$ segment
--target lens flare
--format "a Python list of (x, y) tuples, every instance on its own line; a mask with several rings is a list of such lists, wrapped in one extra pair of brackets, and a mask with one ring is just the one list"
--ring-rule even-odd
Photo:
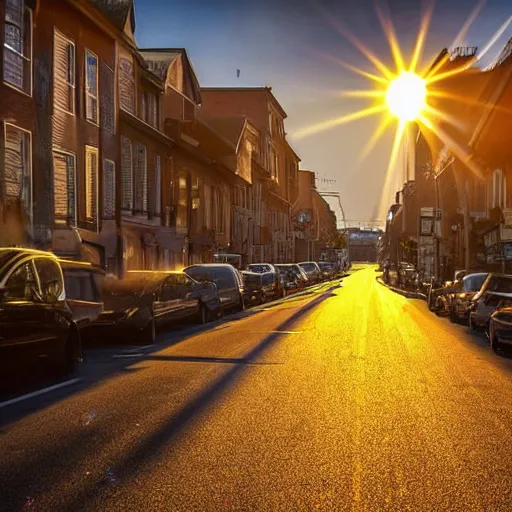
[[(470, 155), (450, 136), (443, 126), (449, 125), (458, 130), (462, 129), (461, 122), (447, 112), (443, 112), (431, 106), (429, 100), (437, 97), (450, 98), (450, 92), (429, 89), (429, 85), (437, 84), (454, 76), (465, 72), (481, 58), (496, 42), (512, 22), (512, 16), (508, 18), (487, 43), (480, 55), (466, 60), (459, 66), (448, 65), (451, 58), (450, 52), (432, 64), (421, 68), (421, 58), (425, 45), (433, 12), (433, 1), (422, 17), (409, 64), (404, 61), (404, 53), (400, 48), (390, 14), (377, 6), (377, 16), (388, 41), (396, 71), (390, 69), (362, 42), (342, 23), (334, 21), (328, 13), (324, 13), (327, 22), (331, 25), (361, 53), (375, 69), (376, 73), (369, 72), (352, 65), (336, 57), (320, 54), (321, 58), (329, 60), (342, 67), (371, 81), (371, 86), (366, 90), (350, 90), (340, 91), (340, 97), (350, 97), (371, 101), (371, 106), (333, 119), (320, 121), (311, 126), (305, 126), (293, 134), (294, 138), (311, 136), (323, 131), (374, 115), (382, 116), (375, 133), (370, 137), (362, 153), (358, 163), (362, 161), (380, 138), (387, 127), (393, 124), (397, 126), (389, 163), (385, 175), (380, 207), (380, 215), (382, 219), (390, 195), (398, 152), (409, 124), (417, 124), (420, 130), (428, 130), (447, 148), (470, 168), (476, 175), (481, 176), (481, 171), (473, 162)], [(478, 15), (485, 0), (480, 0), (463, 25), (454, 43), (463, 39)], [(476, 102), (470, 98), (454, 97), (455, 101), (471, 104)]]
[(419, 116), (426, 106), (427, 89), (425, 80), (414, 73), (410, 72), (403, 72), (389, 84), (386, 95), (386, 102), (389, 109), (390, 113), (402, 121), (413, 121)]

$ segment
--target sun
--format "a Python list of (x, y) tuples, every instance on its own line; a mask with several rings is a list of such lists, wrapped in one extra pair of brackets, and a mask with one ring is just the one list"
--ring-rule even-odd
[(403, 122), (413, 121), (419, 117), (426, 107), (427, 89), (426, 80), (412, 72), (405, 71), (390, 82), (386, 92), (386, 104), (391, 114)]
[[(449, 53), (428, 68), (420, 69), (420, 63), (433, 13), (434, 2), (431, 2), (421, 19), (420, 25), (410, 61), (406, 63), (389, 13), (384, 13), (377, 3), (377, 15), (390, 47), (394, 63), (395, 69), (388, 67), (360, 40), (349, 30), (325, 11), (325, 19), (337, 29), (374, 67), (375, 72), (370, 72), (347, 63), (339, 58), (323, 54), (318, 55), (371, 81), (373, 86), (364, 90), (341, 90), (339, 96), (371, 100), (371, 105), (359, 110), (300, 129), (293, 134), (294, 139), (298, 139), (316, 134), (323, 131), (371, 116), (380, 115), (381, 119), (375, 131), (369, 138), (359, 157), (358, 165), (364, 160), (390, 126), (395, 125), (395, 135), (386, 172), (379, 210), (380, 219), (385, 210), (394, 175), (397, 171), (395, 164), (400, 153), (403, 138), (410, 137), (409, 125), (416, 124), (421, 130), (431, 132), (439, 139), (455, 154), (461, 155), (465, 152), (442, 127), (442, 122), (458, 128), (459, 123), (453, 116), (434, 107), (435, 102), (428, 99), (438, 97), (464, 102), (463, 98), (455, 97), (429, 86), (465, 71), (479, 61), (482, 57), (512, 23), (511, 15), (492, 37), (479, 55), (459, 67), (447, 69), (445, 65), (450, 57)], [(465, 40), (468, 31), (480, 11), (484, 0), (481, 0), (475, 7), (455, 38), (452, 47), (456, 47), (459, 42)], [(480, 170), (471, 163), (471, 170), (479, 176)], [(463, 158), (468, 166), (470, 161), (467, 156)]]

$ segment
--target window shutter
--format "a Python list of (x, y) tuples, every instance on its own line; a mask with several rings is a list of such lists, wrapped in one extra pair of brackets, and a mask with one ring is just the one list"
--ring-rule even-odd
[(75, 160), (74, 156), (56, 152), (55, 151), (53, 156), (54, 188), (54, 221), (56, 225), (61, 225), (76, 226), (75, 188), (76, 190)]
[(137, 164), (135, 180), (135, 205), (134, 209), (138, 212), (145, 213), (147, 212), (147, 167), (146, 150), (145, 146), (139, 144), (137, 152)]
[(135, 113), (135, 83), (133, 65), (127, 58), (121, 58), (119, 62), (119, 81), (120, 103), (121, 107), (131, 113)]
[(133, 172), (132, 149), (131, 141), (125, 137), (121, 137), (121, 161), (122, 195), (122, 210), (133, 210)]
[(105, 64), (103, 64), (102, 71), (102, 107), (101, 109), (102, 125), (105, 131), (110, 134), (115, 134), (115, 110), (114, 105), (115, 101), (114, 82), (114, 71)]
[(113, 161), (104, 159), (103, 180), (103, 212), (104, 210), (103, 219), (115, 219), (115, 164)]
[(91, 222), (95, 222), (97, 219), (97, 202), (98, 180), (98, 153), (96, 149), (87, 147), (86, 150), (86, 180), (85, 184), (86, 200), (86, 221)]
[(54, 104), (58, 107), (69, 112), (74, 112), (73, 98), (74, 94), (74, 76), (75, 46), (62, 35), (55, 31), (54, 34)]
[(161, 200), (162, 196), (161, 183), (161, 159), (160, 155), (156, 155), (155, 158), (155, 205), (154, 212), (158, 217), (161, 213)]
[(5, 146), (3, 175), (2, 177), (0, 168), (0, 178), (3, 178), (5, 198), (8, 200), (18, 200), (22, 202), (27, 213), (31, 216), (32, 206), (32, 187), (31, 162), (31, 143), (30, 134), (10, 125), (5, 124)]

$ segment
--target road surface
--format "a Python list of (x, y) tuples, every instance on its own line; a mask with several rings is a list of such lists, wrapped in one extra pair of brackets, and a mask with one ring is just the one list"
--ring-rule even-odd
[(178, 341), (163, 337), (156, 353), (144, 348), (95, 350), (77, 378), (64, 387), (1, 407), (0, 466), (0, 509), (44, 511), (217, 511), (221, 510), (438, 511), (511, 511), (512, 507), (512, 366), (509, 358), (493, 354), (484, 339), (429, 313), (424, 302), (400, 297), (376, 282), (373, 268), (361, 270), (323, 294), (290, 300), (267, 310), (252, 312)]

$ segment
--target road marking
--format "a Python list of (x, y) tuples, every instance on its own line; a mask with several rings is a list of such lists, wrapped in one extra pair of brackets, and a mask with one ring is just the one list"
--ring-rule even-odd
[(113, 355), (113, 358), (132, 358), (141, 357), (147, 354), (143, 353), (129, 353), (127, 354), (117, 354)]
[(10, 400), (6, 401), (0, 403), (0, 408), (2, 408), (34, 397), (42, 394), (50, 392), (63, 387), (71, 385), (81, 380), (80, 378), (75, 378), (70, 380), (62, 382), (58, 384), (29, 393)]

